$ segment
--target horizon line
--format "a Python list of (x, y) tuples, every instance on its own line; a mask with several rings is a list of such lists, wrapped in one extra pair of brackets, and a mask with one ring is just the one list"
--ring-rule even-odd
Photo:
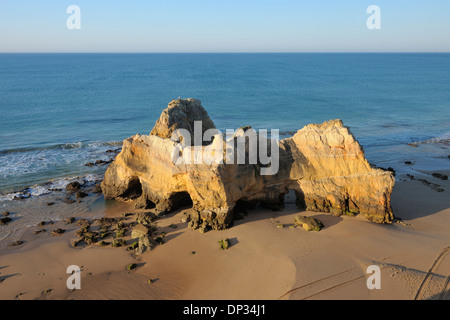
[(357, 54), (383, 54), (387, 53), (394, 54), (396, 53), (401, 54), (412, 53), (410, 54), (425, 53), (450, 53), (450, 51), (200, 51), (196, 52), (186, 51), (28, 51), (19, 51), (15, 52), (0, 52), (0, 54), (344, 54), (348, 53)]

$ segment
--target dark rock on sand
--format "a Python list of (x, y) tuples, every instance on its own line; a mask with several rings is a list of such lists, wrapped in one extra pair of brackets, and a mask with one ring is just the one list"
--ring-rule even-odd
[(74, 192), (80, 190), (81, 186), (81, 184), (80, 183), (75, 181), (76, 182), (69, 183), (66, 187), (66, 191), (70, 192)]
[(90, 222), (89, 220), (82, 218), (83, 219), (79, 219), (76, 223), (78, 226), (85, 227), (89, 227), (91, 223)]
[(66, 231), (63, 229), (59, 229), (61, 228), (54, 230), (51, 232), (53, 236), (57, 236), (62, 234)]
[(78, 191), (76, 194), (76, 198), (79, 199), (80, 199), (84, 198), (88, 196), (88, 194), (82, 191)]
[(134, 215), (134, 213), (123, 213), (122, 216), (124, 217), (128, 217)]
[(64, 221), (65, 224), (71, 224), (75, 222), (77, 220), (73, 217), (70, 217), (66, 219)]
[(22, 245), (24, 242), (24, 241), (17, 240), (19, 241), (15, 241), (9, 244), (9, 247), (13, 247)]
[(5, 225), (12, 221), (12, 219), (8, 217), (4, 217), (6, 218), (1, 218), (0, 221), (0, 225)]
[(158, 217), (152, 212), (138, 212), (136, 218), (136, 222), (137, 224), (148, 225), (152, 223)]
[(116, 224), (117, 220), (114, 218), (107, 218), (103, 217), (98, 220), (99, 225), (103, 228), (108, 228)]
[[(157, 244), (156, 240), (154, 240), (149, 236), (151, 235), (145, 235), (143, 236), (138, 238), (138, 248), (136, 248), (136, 254), (139, 255), (143, 254), (144, 252), (152, 250)], [(162, 242), (163, 241), (161, 237), (157, 237), (160, 238)]]
[(295, 225), (299, 227), (301, 227), (308, 231), (319, 231), (324, 227), (323, 223), (319, 220), (315, 218), (303, 216), (297, 216), (295, 219)]
[(445, 191), (439, 184), (435, 184), (428, 181), (424, 179), (419, 179), (417, 180), (421, 182), (425, 185), (429, 187), (433, 190), (439, 192), (443, 192)]
[(54, 205), (54, 202), (47, 202), (46, 204), (47, 206), (51, 206)]
[(127, 266), (127, 270), (131, 271), (132, 270), (136, 269), (137, 268), (137, 264), (133, 264), (135, 263), (131, 264)]
[(126, 243), (124, 239), (114, 239), (112, 243), (112, 247), (120, 247), (126, 245)]
[(438, 173), (433, 173), (432, 176), (439, 179), (444, 180), (448, 180), (448, 176), (446, 175), (445, 175)]
[(71, 246), (75, 248), (76, 247), (84, 240), (81, 239), (75, 239), (71, 241)]
[(97, 242), (98, 238), (98, 233), (94, 232), (85, 232), (84, 235), (83, 240), (84, 240), (86, 244), (91, 245)]
[(147, 235), (151, 235), (151, 229), (141, 224), (139, 224), (133, 228), (131, 233), (131, 237), (134, 238), (140, 238)]

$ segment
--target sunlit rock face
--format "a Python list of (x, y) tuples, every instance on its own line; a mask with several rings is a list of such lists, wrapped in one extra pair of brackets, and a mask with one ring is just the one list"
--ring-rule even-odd
[[(149, 135), (136, 135), (124, 140), (122, 151), (106, 171), (102, 189), (106, 199), (136, 200), (136, 206), (142, 208), (156, 207), (156, 211), (169, 212), (184, 206), (192, 206), (195, 213), (191, 217), (190, 226), (201, 231), (211, 228), (218, 230), (231, 226), (235, 214), (241, 210), (246, 210), (258, 204), (277, 210), (283, 209), (285, 195), (291, 190), (295, 191), (298, 206), (308, 210), (326, 212), (336, 215), (352, 215), (361, 214), (376, 223), (390, 223), (394, 218), (390, 203), (391, 195), (395, 181), (392, 172), (371, 168), (360, 145), (341, 120), (333, 120), (318, 124), (311, 124), (301, 129), (292, 137), (277, 141), (259, 133), (248, 127), (242, 128), (230, 136), (215, 132), (209, 135), (214, 138), (199, 142), (194, 137), (194, 128), (198, 128), (202, 135), (216, 128), (199, 100), (191, 99), (172, 101), (163, 112)], [(252, 149), (255, 145), (273, 158), (269, 164), (259, 160), (252, 162)], [(214, 161), (196, 161), (196, 152), (212, 157)], [(184, 129), (191, 137), (181, 138), (175, 134), (177, 129)], [(255, 144), (249, 142), (239, 145), (240, 137), (254, 137)], [(174, 157), (182, 154), (193, 161), (175, 162)], [(238, 164), (236, 159), (239, 155), (248, 162)], [(268, 167), (276, 168), (272, 173), (267, 173)]]

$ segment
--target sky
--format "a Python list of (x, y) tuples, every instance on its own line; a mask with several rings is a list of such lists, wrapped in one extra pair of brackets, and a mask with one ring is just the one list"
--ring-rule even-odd
[[(248, 0), (75, 0), (0, 0), (0, 52), (450, 52), (450, 0), (445, 0)], [(365, 23), (371, 15), (366, 12), (370, 5), (377, 5), (380, 9), (381, 30), (370, 30)], [(80, 9), (80, 29), (69, 30), (65, 21), (72, 15), (67, 13), (69, 5), (77, 5)]]

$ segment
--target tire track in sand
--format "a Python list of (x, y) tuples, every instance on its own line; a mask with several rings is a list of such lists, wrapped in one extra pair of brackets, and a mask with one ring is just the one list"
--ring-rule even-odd
[[(431, 282), (433, 277), (436, 276), (436, 273), (443, 260), (447, 257), (447, 255), (450, 251), (450, 247), (447, 247), (442, 250), (427, 273), (422, 283), (419, 288), (415, 297), (414, 300), (423, 300), (425, 297), (425, 293)], [(443, 299), (446, 294), (446, 290), (449, 285), (449, 280), (450, 274), (446, 279), (443, 289), (440, 294), (440, 299)]]
[[(282, 299), (292, 294), (297, 293), (303, 289), (316, 286), (322, 283), (327, 283), (328, 279), (332, 281), (341, 277), (347, 278), (347, 280), (349, 276), (351, 279), (344, 281), (339, 281), (338, 283), (328, 287), (322, 290), (302, 298), (300, 299), (304, 300), (324, 293), (353, 282), (359, 280), (366, 278), (368, 276), (365, 274), (351, 277), (351, 272), (360, 272), (362, 268), (358, 266), (326, 277), (322, 278), (300, 286), (292, 289), (288, 291), (278, 298), (278, 300)], [(380, 260), (380, 262), (385, 262), (394, 257), (387, 257)], [(392, 266), (386, 265), (379, 268), (382, 270)], [(371, 264), (367, 264), (366, 267), (367, 267)]]

